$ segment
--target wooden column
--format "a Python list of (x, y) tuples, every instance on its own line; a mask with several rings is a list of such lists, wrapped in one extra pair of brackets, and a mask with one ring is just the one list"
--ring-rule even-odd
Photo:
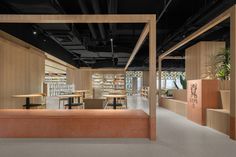
[(149, 23), (149, 30), (150, 28), (149, 35), (149, 105), (150, 123), (150, 139), (152, 140), (156, 140), (156, 16), (154, 15), (153, 14), (152, 18)]
[(231, 61), (231, 78), (230, 95), (230, 138), (235, 139), (236, 139), (236, 131), (235, 126), (236, 128), (235, 121), (236, 113), (235, 109), (236, 99), (236, 64), (235, 66), (236, 58), (236, 22), (236, 7), (234, 6), (231, 11), (230, 22), (230, 43)]
[(161, 99), (161, 77), (162, 65), (162, 61), (161, 57), (159, 57), (158, 62), (158, 105), (160, 105)]

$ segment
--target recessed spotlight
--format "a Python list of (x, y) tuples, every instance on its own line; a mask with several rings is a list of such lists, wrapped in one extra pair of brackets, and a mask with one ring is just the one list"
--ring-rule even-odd
[(37, 35), (37, 32), (35, 31), (32, 32), (34, 33), (32, 34)]
[(43, 39), (44, 42), (46, 42), (46, 39)]

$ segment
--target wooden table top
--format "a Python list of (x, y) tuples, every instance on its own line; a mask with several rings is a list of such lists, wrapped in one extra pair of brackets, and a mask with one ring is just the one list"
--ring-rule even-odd
[(82, 97), (82, 95), (78, 94), (70, 94), (66, 95), (59, 95), (56, 97), (63, 98), (76, 97)]
[(126, 97), (126, 95), (120, 94), (111, 94), (107, 95), (103, 95), (104, 97), (111, 98), (122, 98)]
[(25, 94), (23, 95), (14, 95), (11, 97), (18, 98), (24, 98), (37, 97), (41, 97), (44, 95), (42, 94)]

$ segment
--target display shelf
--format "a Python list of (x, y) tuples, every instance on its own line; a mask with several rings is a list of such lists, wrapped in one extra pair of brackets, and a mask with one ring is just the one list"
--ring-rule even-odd
[(125, 75), (123, 74), (93, 74), (92, 77), (92, 82), (93, 88), (100, 88), (102, 93), (101, 94), (103, 95), (111, 93), (114, 91), (120, 90), (125, 90)]
[(66, 76), (62, 75), (64, 76), (45, 76), (45, 79), (44, 84), (46, 84), (47, 91), (46, 91), (48, 96), (55, 96), (60, 95), (64, 93), (72, 93), (74, 90), (74, 86), (73, 84), (71, 85), (66, 84)]
[(149, 87), (147, 86), (143, 86), (141, 90), (141, 96), (148, 98), (149, 94)]

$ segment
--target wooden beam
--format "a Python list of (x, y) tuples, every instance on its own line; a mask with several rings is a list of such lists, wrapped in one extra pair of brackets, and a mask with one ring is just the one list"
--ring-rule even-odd
[(159, 57), (163, 58), (179, 48), (187, 43), (201, 35), (209, 30), (223, 21), (230, 17), (231, 9), (233, 8), (231, 8), (227, 10), (221, 14), (211, 21), (205, 25), (203, 26), (195, 32), (187, 37), (183, 40), (165, 52)]
[(156, 140), (156, 16), (153, 16), (153, 18), (149, 23), (149, 98), (149, 105), (150, 123), (150, 139), (152, 140)]
[(230, 82), (230, 138), (235, 139), (236, 139), (236, 118), (236, 79), (236, 58), (236, 6), (234, 6), (231, 13), (230, 22), (230, 43), (231, 61), (231, 65)]
[(149, 30), (149, 24), (146, 24), (137, 42), (128, 61), (125, 67), (125, 69), (126, 71), (129, 65), (130, 65), (134, 58), (137, 53), (145, 40), (148, 34)]
[(185, 57), (179, 56), (167, 56), (162, 59), (164, 60), (185, 60)]
[(152, 15), (148, 14), (121, 14), (123, 15), (111, 14), (87, 15), (31, 15), (13, 14), (1, 14), (0, 17), (0, 23), (147, 23), (152, 19)]
[(159, 56), (158, 61), (158, 104), (160, 107), (161, 97), (162, 92), (161, 89), (162, 89), (161, 86), (161, 82), (162, 68), (162, 60)]

